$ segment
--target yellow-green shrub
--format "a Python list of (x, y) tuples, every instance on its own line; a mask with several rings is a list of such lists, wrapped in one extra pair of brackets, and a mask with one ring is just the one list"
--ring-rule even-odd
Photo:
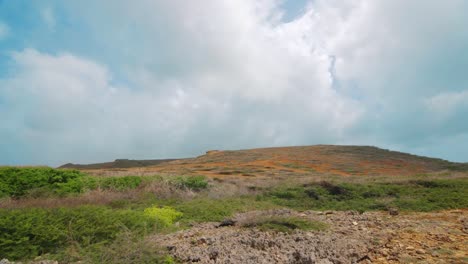
[(146, 208), (143, 213), (147, 216), (152, 217), (156, 219), (163, 225), (167, 227), (167, 226), (171, 226), (176, 220), (183, 216), (183, 213), (180, 212), (170, 207), (165, 207), (159, 208), (161, 207), (153, 206), (155, 207)]

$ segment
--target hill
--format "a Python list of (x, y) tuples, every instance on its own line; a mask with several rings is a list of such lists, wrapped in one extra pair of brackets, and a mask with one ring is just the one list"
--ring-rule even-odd
[(95, 263), (362, 263), (466, 263), (468, 248), (468, 164), (452, 162), (367, 146), (349, 146), (317, 145), (312, 146), (265, 148), (242, 150), (210, 151), (198, 157), (174, 160), (117, 160), (113, 162), (84, 165), (67, 164), (62, 167), (82, 170), (63, 170), (44, 167), (2, 167), (0, 171), (0, 257), (32, 263)]
[(95, 174), (110, 174), (115, 173), (115, 168), (124, 168), (125, 173), (129, 173), (138, 168), (138, 173), (143, 174), (168, 173), (173, 174), (199, 174), (214, 177), (222, 177), (228, 175), (249, 177), (256, 176), (292, 175), (307, 175), (311, 174), (348, 176), (357, 175), (371, 176), (384, 175), (406, 175), (437, 172), (446, 170), (455, 171), (466, 171), (468, 167), (467, 163), (457, 163), (439, 159), (420, 156), (368, 146), (313, 145), (315, 146), (308, 146), (264, 148), (232, 151), (228, 150), (224, 151), (216, 150), (209, 151), (204, 155), (198, 157), (178, 160), (133, 161), (119, 162), (85, 165), (65, 165), (60, 168), (74, 168), (87, 170)]
[(173, 161), (176, 159), (166, 159), (144, 160), (140, 160), (120, 159), (116, 159), (115, 161), (111, 162), (100, 163), (90, 164), (78, 164), (68, 163), (61, 166), (58, 168), (67, 169), (80, 169), (84, 170), (91, 169), (102, 169), (123, 168), (142, 167), (158, 165), (165, 162)]

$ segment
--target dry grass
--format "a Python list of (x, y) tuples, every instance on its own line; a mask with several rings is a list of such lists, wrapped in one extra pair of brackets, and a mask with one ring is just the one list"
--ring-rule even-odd
[(121, 264), (132, 263), (170, 263), (170, 257), (166, 256), (167, 252), (156, 244), (152, 243), (148, 243), (147, 239), (143, 238), (143, 239), (129, 230), (127, 230), (120, 235), (113, 243), (106, 247), (102, 247), (99, 251), (92, 254), (87, 254), (80, 256), (88, 263), (109, 263), (116, 264), (123, 263)]
[[(45, 208), (68, 207), (75, 207), (83, 205), (111, 205), (117, 201), (124, 201), (130, 203), (147, 199), (148, 197), (156, 199), (166, 199), (189, 200), (199, 197), (204, 197), (212, 199), (218, 199), (235, 197), (247, 195), (256, 195), (278, 186), (296, 186), (325, 181), (339, 183), (355, 183), (355, 184), (384, 182), (389, 183), (395, 183), (413, 180), (454, 179), (468, 178), (468, 173), (443, 171), (443, 172), (409, 175), (399, 175), (389, 176), (385, 175), (343, 176), (327, 173), (277, 173), (273, 172), (269, 175), (256, 175), (256, 177), (241, 177), (237, 175), (226, 175), (209, 178), (209, 189), (197, 192), (186, 188), (179, 188), (172, 183), (177, 174), (170, 174), (148, 177), (137, 189), (122, 191), (104, 190), (100, 189), (89, 191), (81, 195), (65, 197), (44, 197), (36, 198), (28, 197), (19, 199), (5, 198), (0, 200), (0, 208), (25, 208), (38, 207)], [(104, 173), (101, 177), (128, 175), (125, 170), (115, 170)], [(146, 168), (132, 169), (132, 175), (150, 175)]]
[(26, 208), (35, 207), (46, 208), (69, 207), (76, 207), (84, 205), (108, 205), (117, 200), (125, 200), (132, 201), (140, 199), (140, 194), (135, 190), (120, 192), (98, 189), (90, 191), (78, 196), (62, 197), (38, 198), (23, 198), (19, 199), (5, 198), (0, 201), (0, 208)]
[(177, 188), (170, 183), (170, 178), (166, 178), (163, 180), (146, 181), (139, 188), (122, 191), (108, 190), (98, 189), (92, 190), (82, 194), (78, 195), (63, 197), (40, 197), (36, 198), (32, 197), (26, 197), (18, 199), (8, 198), (0, 199), (0, 208), (28, 208), (35, 207), (46, 208), (69, 207), (76, 207), (84, 205), (112, 205), (113, 202), (118, 201), (125, 201), (129, 203), (145, 200), (148, 196), (160, 199), (179, 199), (184, 200), (193, 198), (199, 194), (189, 189), (183, 189)]
[(160, 180), (156, 181), (149, 181), (142, 185), (139, 191), (145, 193), (150, 193), (159, 199), (182, 199), (182, 200), (194, 198), (198, 193), (186, 188), (179, 188), (170, 182), (175, 178), (173, 177), (165, 177)]
[(124, 191), (116, 191), (99, 189), (90, 191), (78, 196), (62, 197), (36, 198), (26, 198), (18, 199), (6, 198), (0, 199), (0, 208), (21, 208), (40, 207), (45, 208), (68, 207), (75, 207), (83, 205), (110, 205), (114, 202), (124, 200), (128, 202), (137, 201), (144, 199), (149, 195), (158, 199), (167, 199), (188, 200), (200, 197), (206, 197), (214, 199), (228, 198), (246, 195), (254, 195), (259, 194), (276, 186), (296, 186), (325, 181), (329, 181), (337, 183), (352, 183), (359, 184), (372, 182), (373, 183), (381, 182), (392, 183), (404, 182), (410, 180), (458, 179), (468, 178), (468, 173), (433, 173), (409, 176), (403, 175), (389, 177), (387, 176), (372, 176), (361, 177), (357, 176), (345, 177), (333, 175), (314, 175), (314, 178), (307, 175), (296, 175), (293, 177), (255, 177), (251, 178), (227, 177), (210, 179), (210, 186), (208, 190), (197, 192), (187, 189), (181, 189), (174, 186), (171, 182), (174, 176), (162, 177), (162, 180), (146, 182), (136, 189)]

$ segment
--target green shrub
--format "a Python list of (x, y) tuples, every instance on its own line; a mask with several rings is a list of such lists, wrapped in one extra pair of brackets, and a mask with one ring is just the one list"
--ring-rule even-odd
[(155, 243), (150, 243), (139, 234), (128, 230), (119, 234), (113, 242), (109, 244), (81, 249), (77, 249), (77, 253), (73, 254), (74, 247), (59, 255), (55, 255), (55, 259), (62, 263), (78, 263), (115, 264), (125, 264), (129, 263), (148, 264), (175, 264), (174, 260), (167, 254), (167, 250)]
[(0, 167), (0, 197), (9, 196), (16, 198), (24, 196), (35, 197), (42, 197), (52, 195), (57, 195), (62, 196), (70, 194), (82, 193), (87, 190), (91, 190), (99, 187), (103, 189), (108, 189), (120, 191), (137, 188), (142, 182), (142, 178), (135, 176), (100, 178), (89, 176), (77, 170), (67, 170), (55, 169), (44, 167), (32, 168)]
[(144, 214), (149, 217), (157, 219), (163, 226), (167, 227), (172, 225), (175, 221), (183, 216), (183, 213), (180, 212), (168, 206), (160, 208), (160, 207), (155, 206), (153, 207), (147, 208), (144, 210)]
[(82, 192), (87, 188), (93, 186), (93, 179), (76, 170), (61, 170), (44, 167), (32, 168), (2, 167), (0, 170), (0, 196), (5, 196), (20, 197), (35, 192), (44, 194), (47, 193), (62, 195), (70, 193), (78, 193)]
[(289, 200), (298, 198), (301, 194), (298, 190), (294, 188), (289, 188), (291, 189), (279, 190), (275, 191), (277, 192), (272, 193), (273, 196), (278, 198), (283, 199)]
[(345, 183), (335, 184), (327, 182), (315, 183), (297, 187), (281, 187), (260, 196), (259, 199), (265, 201), (270, 201), (279, 205), (302, 210), (312, 209), (319, 210), (356, 210), (360, 211), (373, 210), (384, 210), (389, 207), (398, 207), (403, 210), (422, 211), (426, 211), (468, 207), (468, 179), (459, 179), (457, 180), (435, 180), (413, 181), (398, 183), (385, 183), (357, 184)]
[(137, 233), (142, 233), (146, 230), (155, 228), (159, 225), (156, 219), (146, 216), (142, 211), (120, 210), (113, 210), (103, 207), (89, 206), (75, 208), (43, 209), (20, 209), (8, 210), (4, 209), (0, 210), (0, 256), (14, 260), (26, 258), (30, 258), (47, 253), (56, 253), (73, 244), (77, 244), (81, 247), (86, 247), (99, 244), (107, 244), (113, 241), (122, 230), (131, 230)]
[(142, 178), (137, 176), (125, 176), (123, 177), (115, 177), (103, 178), (99, 180), (98, 185), (103, 189), (108, 189), (120, 191), (131, 189), (135, 189), (135, 188), (139, 187), (142, 182)]
[(184, 214), (181, 222), (187, 223), (196, 222), (204, 222), (221, 221), (235, 213), (239, 212), (243, 212), (251, 210), (255, 210), (272, 209), (278, 207), (268, 201), (257, 201), (253, 196), (244, 196), (246, 197), (229, 198), (219, 199), (201, 198), (180, 202), (175, 202), (171, 205), (176, 209)]
[(175, 185), (180, 188), (186, 188), (194, 190), (200, 190), (205, 189), (208, 187), (208, 183), (206, 177), (204, 176), (181, 176), (176, 178), (171, 182)]

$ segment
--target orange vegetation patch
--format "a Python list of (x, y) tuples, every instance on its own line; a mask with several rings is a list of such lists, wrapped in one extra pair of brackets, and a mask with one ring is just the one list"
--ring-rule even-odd
[(271, 148), (233, 151), (211, 151), (204, 155), (194, 158), (171, 161), (152, 166), (137, 168), (88, 170), (91, 174), (104, 175), (120, 175), (127, 174), (140, 175), (163, 174), (181, 174), (190, 175), (199, 174), (211, 177), (222, 177), (229, 175), (260, 177), (275, 175), (312, 175), (323, 174), (344, 176), (407, 175), (417, 174), (441, 171), (448, 162), (370, 147), (352, 146), (329, 146), (320, 145), (316, 146)]

